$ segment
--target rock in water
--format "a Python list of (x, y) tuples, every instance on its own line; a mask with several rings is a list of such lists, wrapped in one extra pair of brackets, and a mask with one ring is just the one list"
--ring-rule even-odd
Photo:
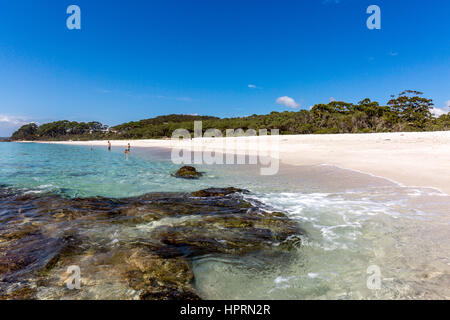
[[(0, 287), (0, 299), (125, 299), (192, 300), (199, 299), (194, 284), (194, 274), (191, 268), (192, 259), (206, 255), (215, 255), (232, 259), (241, 259), (245, 254), (261, 261), (261, 268), (293, 256), (289, 253), (301, 244), (302, 232), (296, 222), (279, 212), (272, 212), (261, 209), (262, 204), (246, 201), (243, 194), (249, 191), (233, 188), (213, 188), (190, 193), (151, 193), (137, 197), (120, 199), (93, 198), (71, 199), (49, 194), (40, 195), (26, 194), (0, 187)], [(68, 266), (79, 266), (81, 273), (81, 290), (69, 290), (65, 284), (69, 276)]]
[(197, 179), (202, 176), (202, 173), (197, 171), (196, 168), (195, 168), (191, 166), (184, 166), (178, 170), (174, 175), (175, 177), (187, 179)]
[(250, 192), (247, 190), (239, 189), (232, 187), (228, 187), (230, 188), (211, 188), (202, 190), (195, 192), (191, 194), (195, 197), (222, 197), (235, 193), (246, 193)]

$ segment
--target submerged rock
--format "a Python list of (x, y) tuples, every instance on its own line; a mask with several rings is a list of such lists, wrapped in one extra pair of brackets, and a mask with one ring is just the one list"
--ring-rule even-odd
[(184, 166), (178, 170), (174, 175), (174, 176), (178, 178), (191, 179), (197, 179), (202, 176), (202, 173), (197, 171), (195, 167), (189, 166)]
[[(301, 243), (301, 231), (296, 223), (280, 212), (272, 212), (261, 209), (259, 204), (246, 201), (242, 195), (249, 191), (233, 188), (213, 188), (190, 193), (151, 193), (139, 197), (119, 199), (93, 198), (81, 199), (68, 199), (53, 195), (18, 194), (0, 189), (0, 299), (199, 299), (194, 286), (194, 276), (191, 266), (191, 258), (206, 255), (217, 255), (235, 257), (251, 254), (253, 259), (261, 259), (263, 267), (289, 255), (289, 251), (297, 248)], [(65, 284), (69, 276), (67, 268), (74, 265), (79, 266), (81, 271), (81, 290), (69, 290)]]
[(134, 289), (140, 291), (139, 296), (141, 299), (154, 300), (196, 300), (200, 299), (196, 293), (192, 285), (194, 276), (189, 264), (186, 260), (180, 257), (165, 259), (155, 254), (148, 250), (138, 249), (131, 253), (127, 260), (127, 268), (126, 277), (130, 286)]
[(222, 197), (235, 193), (248, 193), (248, 191), (246, 190), (239, 189), (232, 187), (228, 187), (230, 188), (212, 188), (206, 189), (191, 193), (193, 197)]

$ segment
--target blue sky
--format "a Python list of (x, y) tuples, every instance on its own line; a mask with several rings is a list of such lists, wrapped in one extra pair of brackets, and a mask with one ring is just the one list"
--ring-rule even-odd
[[(420, 90), (435, 101), (436, 107), (445, 109), (450, 102), (450, 0), (388, 0), (321, 0), (271, 1), (251, 0), (165, 1), (43, 0), (0, 0), (0, 136), (6, 136), (23, 123), (33, 121), (40, 123), (63, 119), (82, 121), (96, 120), (111, 125), (170, 113), (203, 114), (222, 116), (238, 116), (304, 108), (333, 99), (357, 102), (367, 96), (384, 104), (391, 95), (406, 89)], [(81, 8), (81, 30), (68, 30), (66, 26), (66, 8), (74, 3)], [(374, 3), (381, 8), (381, 30), (368, 30), (366, 8)]]

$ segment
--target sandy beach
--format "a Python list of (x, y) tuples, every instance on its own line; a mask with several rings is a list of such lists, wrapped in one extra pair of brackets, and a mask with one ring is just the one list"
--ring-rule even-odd
[[(312, 165), (325, 164), (338, 166), (342, 168), (355, 170), (389, 179), (408, 186), (432, 187), (450, 195), (450, 131), (444, 132), (379, 133), (369, 134), (299, 135), (286, 135), (275, 137), (204, 138), (197, 138), (190, 141), (158, 140), (117, 140), (111, 141), (113, 147), (125, 146), (130, 142), (132, 147), (186, 148), (206, 151), (227, 152), (233, 151), (239, 153), (269, 152), (271, 156), (279, 158), (282, 164), (297, 165)], [(80, 145), (106, 146), (107, 141), (66, 141), (62, 142), (44, 142), (49, 143)]]

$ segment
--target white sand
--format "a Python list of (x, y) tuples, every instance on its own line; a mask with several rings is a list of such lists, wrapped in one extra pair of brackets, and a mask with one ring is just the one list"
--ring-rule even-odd
[[(136, 147), (189, 148), (200, 148), (211, 151), (230, 152), (230, 149), (223, 150), (224, 143), (229, 143), (237, 153), (257, 152), (271, 152), (272, 156), (280, 158), (282, 163), (293, 165), (305, 165), (324, 164), (335, 165), (343, 168), (355, 170), (387, 178), (409, 186), (434, 187), (450, 195), (450, 131), (443, 132), (385, 133), (363, 134), (305, 135), (293, 135), (274, 137), (207, 138), (201, 138), (183, 142), (168, 140), (136, 140), (128, 141), (120, 140), (111, 141), (113, 147), (125, 146), (130, 142), (132, 147)], [(96, 141), (80, 142), (51, 142), (54, 143), (80, 145), (106, 146), (106, 141)], [(279, 155), (276, 154), (279, 147)]]

